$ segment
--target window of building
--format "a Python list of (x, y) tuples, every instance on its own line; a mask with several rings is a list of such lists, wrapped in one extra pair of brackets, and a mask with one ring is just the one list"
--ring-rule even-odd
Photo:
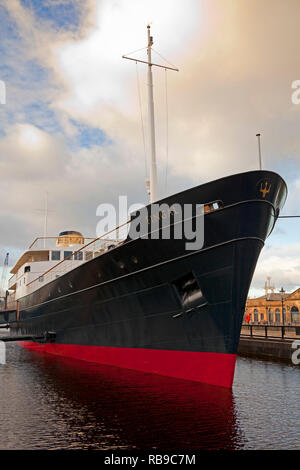
[(76, 253), (74, 253), (74, 260), (78, 260), (82, 261), (83, 259), (83, 253), (84, 252), (80, 251)]
[(59, 261), (60, 259), (60, 251), (52, 251), (51, 254), (51, 260), (55, 261)]
[(291, 309), (291, 320), (293, 323), (297, 323), (300, 322), (300, 318), (299, 311), (297, 307), (293, 306)]
[(254, 321), (257, 322), (258, 320), (258, 313), (257, 309), (254, 309)]
[(264, 321), (264, 314), (262, 313), (261, 312), (260, 317), (261, 321)]
[(64, 259), (68, 259), (71, 260), (71, 256), (73, 252), (71, 251), (64, 251)]
[(277, 308), (275, 311), (275, 321), (276, 323), (280, 323), (281, 319), (280, 310)]
[(273, 323), (274, 319), (273, 313), (272, 309), (269, 309), (269, 322), (272, 323)]

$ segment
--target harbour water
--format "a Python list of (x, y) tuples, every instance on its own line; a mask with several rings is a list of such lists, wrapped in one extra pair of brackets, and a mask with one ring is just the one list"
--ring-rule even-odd
[(78, 361), (30, 352), (15, 344), (7, 344), (6, 364), (0, 365), (0, 449), (63, 449), (142, 450), (156, 449), (172, 450), (231, 449), (300, 449), (300, 416), (299, 397), (300, 367), (274, 362), (238, 357), (233, 391), (191, 382)]

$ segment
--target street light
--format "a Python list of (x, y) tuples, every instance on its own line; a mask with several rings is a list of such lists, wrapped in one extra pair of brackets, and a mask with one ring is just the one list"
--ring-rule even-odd
[(284, 298), (285, 290), (283, 288), (283, 286), (279, 292), (281, 295), (282, 312), (282, 322), (284, 327), (285, 322), (284, 317), (284, 313), (283, 306)]

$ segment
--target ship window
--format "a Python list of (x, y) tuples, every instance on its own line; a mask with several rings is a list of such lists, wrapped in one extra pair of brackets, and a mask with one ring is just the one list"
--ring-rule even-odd
[(51, 259), (55, 261), (59, 261), (60, 259), (60, 251), (52, 251), (51, 255)]
[(73, 252), (71, 251), (64, 251), (64, 259), (69, 259), (70, 261), (71, 257), (71, 256)]
[(30, 266), (25, 266), (24, 271), (24, 273), (29, 272), (30, 272)]
[(74, 260), (81, 260), (79, 261), (83, 260), (83, 253), (81, 250), (80, 252), (74, 253)]
[(219, 209), (223, 207), (223, 203), (221, 201), (217, 201), (209, 204), (205, 204), (204, 207), (204, 213), (206, 213)]
[(85, 257), (86, 261), (87, 261), (93, 258), (93, 252), (88, 251), (86, 252), (85, 253)]
[(43, 282), (44, 281), (44, 277), (42, 276), (39, 277), (39, 282)]

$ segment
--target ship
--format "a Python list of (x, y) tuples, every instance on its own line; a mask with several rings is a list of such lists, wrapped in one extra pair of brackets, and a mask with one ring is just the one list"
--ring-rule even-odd
[[(227, 176), (186, 190), (159, 200), (157, 190), (153, 109), (151, 47), (153, 42), (148, 25), (148, 45), (149, 101), (152, 154), (150, 180), (150, 203), (132, 215), (125, 225), (127, 235), (120, 237), (121, 226), (97, 238), (88, 239), (76, 230), (67, 230), (53, 237), (38, 237), (20, 257), (11, 271), (12, 276), (9, 281), (9, 295), (5, 303), (6, 309), (0, 315), (10, 328), (10, 339), (31, 350), (87, 361), (231, 388), (233, 383), (236, 358), (247, 296), (258, 259), (266, 239), (272, 231), (287, 197), (287, 185), (276, 172), (260, 169)], [(187, 250), (190, 239), (182, 229), (178, 237), (178, 224), (182, 226), (187, 219), (177, 219), (176, 211), (183, 213), (186, 206), (193, 208), (189, 219), (192, 229), (196, 231), (198, 219), (202, 221), (203, 241), (200, 247), (192, 244)], [(147, 221), (139, 235), (133, 235), (131, 229), (139, 217)], [(154, 213), (158, 216), (153, 230)]]

